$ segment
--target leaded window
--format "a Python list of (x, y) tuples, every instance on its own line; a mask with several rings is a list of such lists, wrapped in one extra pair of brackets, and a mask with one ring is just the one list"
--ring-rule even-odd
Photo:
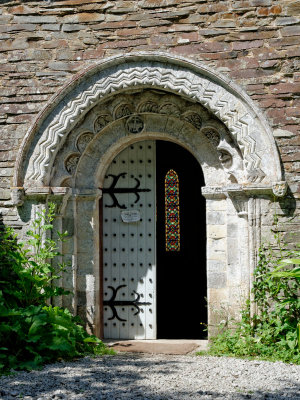
[(179, 179), (177, 173), (171, 168), (167, 173), (165, 177), (165, 247), (166, 251), (180, 251), (180, 217), (179, 194)]

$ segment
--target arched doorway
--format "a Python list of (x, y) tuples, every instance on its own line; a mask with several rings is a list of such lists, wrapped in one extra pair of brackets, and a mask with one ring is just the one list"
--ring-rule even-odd
[[(179, 144), (193, 154), (201, 166), (205, 179), (205, 186), (201, 190), (206, 199), (208, 325), (218, 324), (218, 315), (213, 311), (221, 307), (233, 316), (240, 308), (240, 300), (251, 293), (252, 275), (260, 242), (263, 220), (269, 209), (270, 198), (284, 196), (286, 189), (272, 132), (262, 114), (241, 88), (204, 65), (169, 54), (153, 53), (131, 54), (106, 59), (82, 72), (53, 97), (39, 115), (24, 139), (17, 159), (12, 194), (12, 205), (20, 206), (24, 202), (23, 193), (28, 208), (32, 207), (31, 217), (50, 200), (57, 202), (58, 208), (56, 226), (70, 231), (70, 241), (62, 250), (69, 257), (72, 268), (62, 283), (74, 293), (74, 297), (65, 301), (65, 305), (84, 319), (91, 331), (101, 336), (101, 285), (99, 248), (101, 235), (99, 200), (103, 194), (101, 190), (108, 167), (117, 154), (133, 143), (146, 140), (168, 140)], [(202, 240), (198, 236), (197, 246), (202, 246)], [(198, 197), (195, 208), (199, 208)]]
[(205, 337), (204, 328), (207, 322), (206, 297), (206, 244), (205, 201), (200, 189), (204, 184), (203, 174), (199, 164), (192, 154), (182, 147), (172, 142), (151, 140), (133, 143), (125, 149), (113, 160), (106, 173), (103, 191), (103, 249), (103, 281), (104, 337), (129, 339), (184, 338), (198, 339)]

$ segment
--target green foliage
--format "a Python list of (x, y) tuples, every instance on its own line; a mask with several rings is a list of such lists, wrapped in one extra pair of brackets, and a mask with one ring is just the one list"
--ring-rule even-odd
[[(299, 251), (295, 250), (293, 256), (296, 256), (297, 258), (290, 257), (290, 258), (280, 260), (278, 264), (279, 264), (279, 266), (273, 270), (271, 274), (273, 277), (284, 278), (294, 278), (298, 280), (300, 280), (300, 249)], [(288, 270), (286, 267), (291, 265), (295, 266), (292, 270), (288, 268)]]
[[(32, 305), (37, 305), (46, 304), (47, 299), (60, 295), (69, 294), (69, 292), (60, 287), (53, 285), (53, 281), (60, 278), (60, 275), (67, 267), (65, 263), (59, 264), (55, 269), (51, 264), (51, 260), (60, 255), (58, 251), (58, 246), (56, 242), (50, 238), (47, 238), (47, 232), (51, 231), (53, 227), (51, 223), (54, 218), (54, 204), (50, 204), (48, 212), (44, 211), (38, 214), (38, 218), (33, 223), (32, 229), (27, 232), (28, 239), (26, 244), (17, 241), (16, 235), (11, 228), (5, 228), (0, 231), (0, 258), (1, 262), (0, 275), (0, 287), (2, 291), (2, 299), (6, 307), (26, 307)], [(57, 233), (59, 241), (64, 241), (66, 234)]]
[[(76, 357), (88, 353), (96, 354), (111, 353), (97, 337), (88, 335), (78, 317), (73, 317), (67, 309), (47, 305), (48, 300), (56, 296), (65, 295), (71, 293), (55, 285), (55, 280), (59, 279), (62, 273), (67, 267), (66, 263), (58, 264), (55, 269), (50, 262), (60, 255), (57, 243), (46, 235), (53, 230), (52, 222), (54, 218), (54, 205), (50, 203), (48, 211), (41, 212), (33, 223), (32, 229), (27, 232), (28, 239), (26, 243), (18, 242), (15, 234), (12, 229), (3, 227), (0, 231), (0, 341), (0, 373), (14, 369), (25, 369), (29, 370), (40, 366), (46, 362)], [(65, 240), (66, 233), (62, 234), (57, 233), (59, 242)]]
[(254, 273), (253, 298), (257, 313), (251, 316), (251, 302), (247, 301), (241, 313), (241, 318), (232, 329), (221, 327), (220, 333), (211, 340), (210, 354), (219, 355), (227, 355), (245, 357), (257, 357), (270, 360), (278, 360), (300, 364), (300, 304), (299, 291), (300, 287), (299, 268), (287, 269), (288, 265), (299, 265), (299, 250), (286, 250), (282, 244), (280, 235), (275, 232), (275, 238), (279, 249), (276, 253), (270, 245), (262, 247), (259, 252), (259, 261)]
[(78, 318), (72, 316), (68, 310), (57, 307), (47, 306), (34, 306), (32, 305), (25, 308), (19, 308), (14, 314), (4, 317), (0, 326), (0, 340), (1, 344), (0, 359), (0, 367), (2, 370), (19, 369), (25, 369), (29, 370), (40, 366), (47, 362), (51, 362), (61, 359), (70, 359), (88, 353), (110, 353), (101, 340), (93, 336), (88, 335), (81, 324)]

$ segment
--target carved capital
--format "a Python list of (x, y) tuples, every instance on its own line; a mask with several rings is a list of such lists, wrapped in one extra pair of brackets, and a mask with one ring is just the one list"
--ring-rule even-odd
[(242, 217), (247, 218), (248, 216), (248, 204), (249, 198), (242, 192), (238, 192), (230, 191), (230, 189), (227, 193), (229, 198), (230, 198), (239, 217)]
[(273, 192), (276, 197), (281, 197), (285, 196), (285, 195), (287, 191), (288, 186), (286, 181), (280, 181), (273, 184), (272, 187)]

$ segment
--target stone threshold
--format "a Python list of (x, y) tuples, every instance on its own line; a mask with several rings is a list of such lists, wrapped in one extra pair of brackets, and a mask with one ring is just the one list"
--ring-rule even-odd
[(193, 353), (200, 351), (207, 350), (208, 346), (208, 340), (174, 339), (141, 340), (126, 340), (106, 339), (102, 341), (118, 352), (141, 353), (159, 354), (182, 355)]

